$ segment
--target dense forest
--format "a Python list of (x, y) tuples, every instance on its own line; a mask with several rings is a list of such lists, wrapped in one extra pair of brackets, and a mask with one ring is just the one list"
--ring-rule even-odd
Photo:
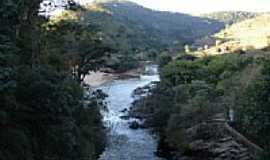
[[(162, 56), (160, 69), (161, 81), (155, 88), (151, 89), (151, 95), (140, 99), (134, 105), (132, 112), (145, 114), (147, 118), (146, 125), (152, 127), (162, 138), (160, 143), (161, 147), (171, 148), (170, 150), (188, 157), (203, 159), (217, 158), (219, 154), (210, 149), (219, 143), (215, 142), (227, 137), (221, 126), (208, 122), (217, 117), (221, 119), (229, 119), (229, 113), (232, 108), (235, 113), (235, 118), (234, 127), (242, 133), (261, 146), (267, 151), (269, 151), (269, 106), (267, 98), (269, 93), (269, 84), (268, 80), (269, 76), (269, 57), (266, 55), (261, 55), (257, 57), (236, 54), (234, 55), (226, 55), (217, 57), (191, 58), (187, 56), (180, 57), (176, 60), (170, 61), (170, 57)], [(228, 153), (225, 158), (231, 159), (234, 158), (240, 159)], [(203, 148), (201, 149), (194, 144), (198, 139), (203, 141), (197, 144)], [(199, 128), (200, 132), (193, 131)], [(214, 143), (208, 145), (209, 141)]]
[[(0, 48), (0, 99), (1, 103), (0, 112), (0, 140), (1, 144), (0, 151), (0, 159), (7, 160), (26, 160), (64, 159), (66, 160), (81, 157), (83, 158), (94, 159), (100, 154), (104, 147), (105, 142), (104, 129), (101, 120), (100, 110), (103, 106), (102, 99), (106, 96), (100, 92), (94, 92), (88, 95), (84, 94), (81, 78), (89, 69), (96, 69), (101, 64), (99, 59), (94, 51), (99, 50), (108, 50), (108, 47), (102, 44), (92, 32), (86, 29), (80, 30), (85, 26), (76, 22), (76, 18), (58, 21), (54, 23), (50, 22), (46, 19), (38, 16), (38, 11), (41, 0), (24, 0), (19, 3), (15, 0), (0, 2), (1, 21), (0, 34), (1, 43)], [(84, 45), (90, 45), (94, 43), (95, 48), (89, 48)], [(79, 51), (80, 46), (85, 46), (85, 51)], [(68, 47), (70, 45), (76, 45), (76, 47)], [(70, 52), (66, 52), (67, 47)], [(79, 49), (72, 51), (70, 49)]]
[[(94, 160), (98, 159), (105, 149), (109, 142), (107, 134), (109, 129), (104, 125), (102, 112), (106, 112), (108, 103), (104, 100), (109, 96), (99, 89), (95, 89), (84, 82), (85, 76), (89, 75), (89, 71), (103, 71), (113, 73), (119, 73), (143, 66), (145, 61), (150, 61), (159, 65), (160, 82), (152, 83), (144, 88), (138, 88), (133, 94), (138, 96), (133, 103), (128, 116), (143, 119), (143, 124), (136, 124), (132, 128), (148, 128), (158, 141), (156, 155), (169, 160), (185, 159), (190, 160), (269, 160), (270, 154), (270, 71), (269, 44), (270, 30), (268, 32), (269, 16), (256, 17), (257, 13), (241, 12), (222, 12), (204, 15), (199, 17), (178, 13), (155, 11), (127, 1), (96, 1), (83, 7), (70, 0), (64, 7), (66, 9), (60, 13), (46, 17), (40, 14), (40, 4), (43, 0), (0, 1), (0, 152), (0, 160), (49, 160), (53, 159), (66, 160), (83, 159)], [(216, 38), (216, 46), (205, 46), (194, 52), (190, 46), (199, 39), (210, 36)], [(253, 39), (259, 43), (266, 42), (263, 48), (250, 47), (254, 42), (249, 39), (251, 34)], [(233, 25), (229, 28), (224, 29), (226, 24)]]

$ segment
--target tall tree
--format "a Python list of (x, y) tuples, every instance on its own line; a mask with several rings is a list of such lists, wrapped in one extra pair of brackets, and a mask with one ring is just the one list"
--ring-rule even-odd
[[(69, 68), (65, 66), (65, 56), (58, 50), (54, 52), (46, 52), (44, 45), (51, 43), (53, 39), (44, 39), (46, 34), (41, 26), (47, 21), (38, 15), (40, 0), (9, 0), (0, 2), (0, 32), (0, 99), (1, 103), (0, 110), (0, 159), (11, 160), (32, 160), (63, 159), (68, 160), (88, 157), (95, 160), (104, 147), (103, 132), (99, 107), (104, 104), (96, 102), (104, 97), (99, 94), (90, 95), (88, 104), (84, 103), (85, 99), (84, 93), (79, 83), (74, 80)], [(91, 117), (86, 117), (86, 113), (91, 113)], [(76, 27), (71, 30), (76, 32)], [(60, 39), (58, 36), (54, 38)]]

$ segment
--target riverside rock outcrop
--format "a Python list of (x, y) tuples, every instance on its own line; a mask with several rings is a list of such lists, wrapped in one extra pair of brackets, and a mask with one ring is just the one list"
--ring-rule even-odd
[(226, 123), (216, 122), (212, 122), (210, 123), (202, 123), (195, 126), (186, 130), (187, 139), (186, 140), (186, 146), (183, 150), (183, 155), (178, 155), (176, 159), (187, 160), (255, 160), (255, 152), (248, 146), (244, 143), (238, 140), (238, 138), (229, 131)]

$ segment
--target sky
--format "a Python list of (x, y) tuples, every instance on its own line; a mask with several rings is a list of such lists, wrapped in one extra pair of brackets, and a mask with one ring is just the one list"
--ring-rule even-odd
[[(156, 10), (165, 11), (178, 12), (191, 14), (196, 15), (203, 13), (207, 13), (217, 11), (242, 11), (263, 12), (270, 12), (270, 0), (128, 0), (139, 4), (145, 7), (150, 8)], [(54, 2), (54, 4), (59, 4), (64, 3), (68, 0), (45, 0), (42, 2)], [(81, 3), (82, 4), (91, 2), (94, 0), (74, 0)], [(47, 9), (51, 9), (48, 6)], [(42, 7), (45, 8), (47, 7)]]
[(130, 0), (132, 1), (142, 5), (148, 8), (155, 9), (155, 10), (168, 11), (187, 13), (191, 14), (195, 14), (206, 13), (216, 11), (246, 11), (261, 12), (265, 12), (270, 11), (270, 0)]

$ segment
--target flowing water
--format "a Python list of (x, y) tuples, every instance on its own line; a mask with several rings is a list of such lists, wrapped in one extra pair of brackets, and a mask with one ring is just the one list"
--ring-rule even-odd
[(159, 77), (157, 73), (157, 66), (152, 66), (152, 65), (145, 68), (147, 75), (143, 75), (139, 78), (135, 79), (121, 80), (117, 80), (101, 87), (102, 90), (109, 96), (107, 99), (108, 107), (108, 111), (103, 113), (105, 125), (110, 129), (108, 136), (109, 142), (107, 147), (104, 152), (100, 157), (100, 160), (155, 160), (159, 159), (155, 156), (156, 146), (157, 146), (155, 138), (151, 135), (147, 129), (140, 129), (134, 130), (129, 128), (129, 124), (136, 119), (125, 120), (120, 118), (122, 116), (126, 114), (122, 111), (129, 108), (134, 100), (132, 96), (133, 91), (138, 87), (142, 87), (154, 81), (159, 81)]

